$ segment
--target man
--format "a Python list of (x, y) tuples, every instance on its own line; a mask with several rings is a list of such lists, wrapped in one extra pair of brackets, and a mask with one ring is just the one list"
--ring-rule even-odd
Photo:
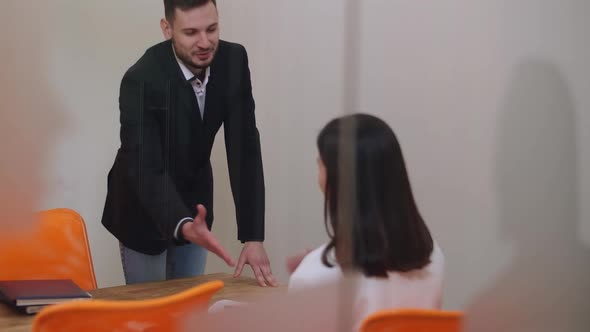
[(207, 249), (219, 256), (230, 266), (236, 266), (234, 262), (210, 231), (213, 220), (213, 184), (210, 155), (216, 133), (223, 123), (231, 187), (234, 199), (238, 229), (238, 238), (244, 245), (235, 270), (235, 276), (239, 276), (245, 264), (249, 264), (261, 286), (276, 285), (264, 247), (264, 183), (259, 136), (255, 121), (254, 104), (246, 51), (243, 46), (220, 40), (218, 14), (215, 0), (164, 0), (165, 16), (161, 21), (161, 28), (167, 40), (152, 47), (127, 71), (122, 80), (119, 99), (121, 131), (121, 144), (113, 166), (108, 176), (108, 191), (102, 221), (103, 225), (119, 240), (125, 277), (128, 284), (193, 276), (204, 273)]

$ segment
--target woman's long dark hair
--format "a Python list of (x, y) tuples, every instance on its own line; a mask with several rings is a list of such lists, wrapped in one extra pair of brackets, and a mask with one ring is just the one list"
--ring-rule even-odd
[[(414, 199), (400, 146), (392, 129), (383, 121), (377, 117), (365, 114), (355, 114), (335, 119), (328, 123), (319, 134), (317, 141), (318, 151), (326, 169), (326, 185), (324, 215), (327, 230), (331, 240), (322, 256), (323, 263), (328, 266), (333, 266), (327, 257), (330, 250), (335, 249), (337, 262), (343, 267), (362, 271), (367, 276), (387, 277), (387, 271), (398, 271), (403, 272), (421, 268), (430, 263), (430, 257), (433, 250), (433, 239), (418, 210)], [(343, 236), (341, 231), (344, 227), (350, 234)], [(351, 157), (347, 160), (342, 158), (343, 153)], [(344, 169), (351, 170), (349, 174), (342, 174)], [(342, 183), (348, 183), (347, 188), (342, 187)], [(350, 224), (342, 224), (344, 220)]]

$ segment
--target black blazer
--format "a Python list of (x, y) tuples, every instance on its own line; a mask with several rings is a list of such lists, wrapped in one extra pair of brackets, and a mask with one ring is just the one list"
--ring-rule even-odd
[(119, 102), (121, 127), (120, 132), (121, 145), (108, 176), (108, 190), (101, 223), (127, 247), (146, 254), (159, 254), (175, 241), (173, 233), (178, 222), (183, 218), (196, 216), (196, 204), (203, 204), (207, 209), (207, 222), (210, 228), (213, 221), (213, 182), (210, 156), (215, 136), (221, 125), (224, 125), (225, 141), (231, 187), (235, 205), (239, 241), (264, 241), (264, 184), (259, 135), (256, 125), (248, 59), (245, 47), (220, 40), (216, 56), (210, 67), (210, 77), (207, 85), (204, 115), (202, 120), (193, 88), (185, 79), (174, 55), (170, 41), (165, 41), (150, 48), (125, 74), (121, 82)]

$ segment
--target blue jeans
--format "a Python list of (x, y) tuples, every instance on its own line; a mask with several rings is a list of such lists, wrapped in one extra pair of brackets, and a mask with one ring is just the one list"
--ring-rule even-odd
[(131, 284), (155, 281), (160, 281), (179, 278), (191, 277), (203, 274), (205, 268), (207, 256), (207, 250), (197, 245), (191, 244), (180, 246), (173, 245), (159, 255), (148, 255), (129, 249), (119, 242), (121, 258), (126, 284)]

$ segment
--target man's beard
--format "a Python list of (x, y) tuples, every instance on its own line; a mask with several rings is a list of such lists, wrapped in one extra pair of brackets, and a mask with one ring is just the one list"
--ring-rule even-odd
[(174, 39), (171, 39), (172, 43), (177, 56), (189, 69), (199, 71), (203, 70), (210, 66), (210, 65), (213, 61), (216, 55), (217, 49), (216, 47), (212, 52), (211, 60), (207, 63), (205, 65), (197, 64), (193, 62), (191, 57), (190, 54), (186, 54), (182, 52), (179, 52), (179, 50), (175, 43)]

